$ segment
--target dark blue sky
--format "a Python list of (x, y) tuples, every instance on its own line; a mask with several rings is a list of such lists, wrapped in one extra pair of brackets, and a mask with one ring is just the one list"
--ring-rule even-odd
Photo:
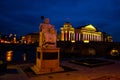
[(91, 24), (98, 28), (101, 32), (102, 31), (106, 32), (113, 36), (114, 41), (120, 41), (120, 36), (119, 38), (120, 32), (120, 0), (0, 0), (0, 32), (2, 32), (4, 34), (15, 33), (18, 35), (22, 35), (33, 32), (38, 32), (39, 30), (38, 26), (41, 21), (40, 17), (42, 16), (49, 17), (51, 21), (52, 24), (54, 24), (57, 30), (60, 30), (60, 26), (62, 26), (63, 25), (65, 21), (69, 21), (74, 26), (72, 27), (76, 27), (84, 25)]

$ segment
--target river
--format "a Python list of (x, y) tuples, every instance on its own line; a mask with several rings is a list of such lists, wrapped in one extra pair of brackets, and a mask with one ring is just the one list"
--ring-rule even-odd
[(28, 63), (35, 62), (36, 52), (36, 46), (35, 45), (31, 45), (19, 44), (0, 44), (0, 60), (6, 61), (8, 64), (17, 64)]

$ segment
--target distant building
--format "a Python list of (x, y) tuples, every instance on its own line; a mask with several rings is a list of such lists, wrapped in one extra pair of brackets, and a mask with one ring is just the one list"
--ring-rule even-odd
[(112, 42), (113, 40), (112, 41), (112, 36), (107, 36), (109, 35), (105, 36), (104, 36), (102, 32), (98, 31), (93, 25), (89, 24), (89, 25), (77, 28), (73, 28), (71, 24), (69, 22), (65, 22), (67, 23), (64, 23), (63, 27), (61, 27), (61, 39), (59, 40), (64, 41), (69, 41), (73, 42), (78, 41), (106, 41), (103, 39), (106, 38), (107, 39), (106, 42)]
[(26, 43), (27, 44), (39, 42), (39, 33), (35, 32), (36, 33), (30, 33), (26, 35), (22, 36), (22, 43)]
[[(73, 42), (78, 41), (83, 41), (90, 42), (88, 41), (103, 42), (113, 42), (112, 36), (111, 36), (104, 32), (101, 32), (96, 28), (92, 25), (91, 24), (84, 26), (76, 28), (75, 28), (70, 24), (72, 23), (67, 22), (65, 23), (64, 24), (61, 28), (60, 27), (61, 33), (57, 33), (57, 41), (69, 41)], [(22, 36), (22, 43), (27, 43), (27, 44), (39, 42), (39, 31), (38, 33), (36, 32), (37, 33), (32, 33)]]
[(18, 43), (16, 34), (11, 34), (7, 35), (0, 35), (0, 42), (3, 43)]
[(61, 41), (71, 41), (75, 39), (75, 30), (70, 23), (66, 22), (63, 26), (62, 28), (61, 26)]

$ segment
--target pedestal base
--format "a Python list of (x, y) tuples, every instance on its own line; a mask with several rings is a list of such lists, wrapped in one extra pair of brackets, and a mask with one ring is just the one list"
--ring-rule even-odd
[(44, 74), (56, 72), (64, 71), (64, 69), (60, 67), (52, 68), (46, 68), (48, 69), (43, 68), (39, 69), (35, 64), (33, 67), (30, 68), (36, 73), (34, 74)]
[(36, 59), (36, 65), (35, 65), (32, 67), (31, 68), (35, 73), (36, 74), (43, 74), (57, 72), (64, 71), (64, 69), (62, 69), (59, 65), (59, 55), (60, 49), (58, 48), (53, 48), (55, 49), (51, 48), (46, 48), (44, 49), (39, 47), (37, 48)]

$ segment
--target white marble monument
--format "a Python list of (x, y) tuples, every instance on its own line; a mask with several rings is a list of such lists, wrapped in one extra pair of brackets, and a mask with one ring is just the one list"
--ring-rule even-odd
[(56, 72), (63, 71), (63, 69), (59, 66), (60, 52), (60, 48), (57, 48), (56, 45), (56, 35), (57, 33), (55, 29), (54, 30), (54, 26), (49, 23), (49, 19), (47, 17), (44, 22), (45, 23), (41, 23), (39, 27), (40, 29), (40, 34), (39, 43), (39, 47), (37, 47), (36, 58), (36, 65), (34, 65), (31, 69), (37, 74), (43, 74), (47, 73)]
[(56, 30), (55, 30), (53, 25), (49, 24), (49, 20), (47, 17), (45, 20), (45, 23), (41, 23), (39, 27), (40, 29), (40, 42), (39, 43), (40, 47), (46, 48), (53, 47), (55, 48), (56, 46)]

